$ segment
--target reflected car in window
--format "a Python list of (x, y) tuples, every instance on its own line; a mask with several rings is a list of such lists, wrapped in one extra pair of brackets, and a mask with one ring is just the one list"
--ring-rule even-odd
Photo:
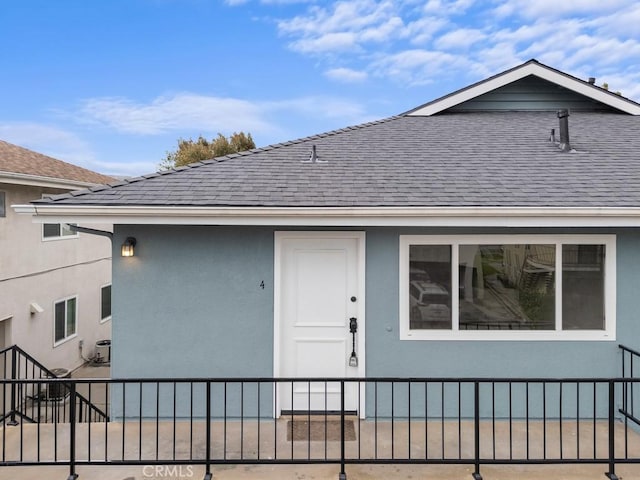
[(450, 323), (451, 318), (450, 303), (450, 294), (444, 287), (434, 282), (422, 280), (414, 280), (410, 282), (410, 316), (411, 328), (434, 328), (434, 321), (438, 324), (446, 323)]

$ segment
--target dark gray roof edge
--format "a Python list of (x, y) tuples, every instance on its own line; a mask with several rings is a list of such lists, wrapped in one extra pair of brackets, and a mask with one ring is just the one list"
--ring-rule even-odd
[(399, 116), (403, 116), (408, 115), (423, 108), (439, 102), (448, 98), (454, 96), (505, 75), (531, 64), (535, 64), (573, 80), (580, 82), (588, 86), (601, 92), (604, 92), (616, 98), (621, 98), (630, 103), (639, 106), (639, 103), (622, 95), (617, 94), (577, 77), (542, 63), (535, 59), (531, 59), (523, 63), (472, 84), (433, 100), (418, 106), (400, 114)]
[(226, 155), (210, 159), (192, 163), (181, 167), (173, 168), (122, 180), (116, 182), (62, 194), (48, 196), (29, 202), (32, 204), (49, 204), (54, 203), (59, 200), (80, 196), (93, 193), (100, 191), (107, 190), (161, 176), (177, 174), (182, 171), (222, 162), (235, 158), (247, 156), (261, 152), (270, 151), (287, 146), (298, 144), (343, 133), (350, 131), (357, 130), (399, 119), (403, 115), (395, 115), (389, 117), (346, 127), (288, 141), (273, 144), (241, 152)]

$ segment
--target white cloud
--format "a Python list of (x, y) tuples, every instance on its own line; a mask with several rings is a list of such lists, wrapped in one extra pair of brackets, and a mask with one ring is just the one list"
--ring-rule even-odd
[(359, 71), (348, 68), (333, 68), (325, 71), (325, 76), (332, 80), (348, 83), (359, 83), (365, 81), (368, 77), (367, 73), (363, 71)]
[(422, 9), (427, 13), (448, 14), (464, 14), (475, 2), (475, 0), (429, 0)]
[(460, 28), (462, 29), (453, 30), (446, 33), (439, 37), (435, 42), (435, 46), (439, 49), (443, 50), (452, 49), (466, 49), (471, 47), (475, 43), (485, 38), (487, 36), (481, 31), (476, 29)]
[[(123, 98), (99, 98), (86, 100), (77, 112), (69, 112), (66, 116), (88, 124), (98, 124), (122, 133), (137, 135), (160, 135), (173, 132), (179, 133), (186, 132), (220, 132), (227, 134), (236, 131), (249, 131), (254, 134), (271, 135), (278, 133), (280, 128), (274, 120), (274, 115), (285, 111), (289, 115), (296, 115), (326, 118), (343, 118), (348, 121), (359, 121), (364, 115), (364, 109), (361, 104), (348, 100), (326, 96), (312, 96), (278, 100), (265, 100), (253, 102), (238, 99), (207, 96), (190, 93), (181, 93), (173, 96), (161, 96), (147, 103), (136, 102)], [(352, 77), (357, 76), (358, 72), (352, 72)]]
[(64, 161), (89, 168), (91, 163), (95, 161), (95, 156), (89, 144), (72, 132), (53, 126), (35, 123), (22, 122), (0, 124), (0, 138), (6, 141)]
[(502, 0), (494, 12), (497, 16), (502, 17), (515, 15), (527, 18), (556, 18), (570, 16), (589, 14), (594, 14), (599, 15), (618, 10), (626, 5), (631, 3), (627, 0), (573, 0), (569, 1), (547, 0)]
[(103, 161), (98, 159), (87, 141), (70, 131), (55, 126), (25, 122), (0, 124), (0, 138), (6, 141), (48, 156), (107, 175), (133, 176), (140, 172), (151, 172), (155, 170), (158, 162), (133, 162)]
[(309, 96), (298, 98), (263, 103), (265, 111), (271, 112), (280, 112), (285, 111), (289, 114), (300, 115), (311, 117), (336, 118), (343, 118), (347, 123), (358, 122), (365, 116), (365, 108), (359, 103), (348, 100), (326, 96)]
[[(590, 75), (600, 76), (600, 72), (612, 72), (607, 76), (631, 87), (625, 90), (636, 92), (635, 88), (625, 70), (640, 63), (640, 39), (637, 34), (640, 23), (640, 4), (635, 0), (577, 0), (562, 2), (555, 0), (495, 0), (488, 2), (473, 0), (430, 0), (423, 4), (414, 0), (399, 2), (367, 0), (340, 1), (309, 7), (292, 18), (279, 20), (278, 29), (293, 50), (321, 59), (319, 63), (328, 78), (346, 80), (356, 64), (358, 71), (412, 85), (421, 85), (440, 81), (443, 75), (456, 79), (459, 86), (484, 78), (533, 58), (574, 75), (581, 75), (588, 70)], [(339, 63), (343, 71), (332, 67)]]
[(446, 19), (434, 16), (426, 16), (413, 21), (408, 22), (404, 30), (403, 36), (409, 38), (410, 42), (417, 45), (424, 44), (433, 39), (436, 33), (446, 27), (448, 23)]
[(290, 19), (282, 20), (278, 23), (278, 28), (281, 34), (288, 37), (299, 38), (290, 42), (290, 47), (297, 51), (312, 54), (320, 54), (338, 51), (356, 51), (365, 44), (370, 43), (379, 44), (402, 35), (404, 24), (402, 18), (395, 14), (396, 7), (393, 1), (354, 0), (336, 2), (328, 8), (312, 6), (305, 15), (300, 15)]
[(638, 31), (640, 24), (640, 3), (635, 2), (626, 8), (621, 8), (608, 15), (602, 15), (597, 17), (591, 22), (597, 30), (599, 35), (605, 35), (617, 37), (620, 36), (626, 36), (637, 39), (638, 37)]
[(338, 32), (334, 33), (328, 33), (315, 38), (305, 38), (291, 43), (292, 49), (304, 53), (318, 53), (342, 51), (352, 51), (356, 46), (356, 38), (355, 34), (348, 32)]
[(437, 51), (433, 51), (421, 49), (412, 49), (385, 56), (373, 63), (373, 68), (377, 75), (390, 77), (395, 80), (411, 85), (423, 85), (439, 81), (449, 76), (450, 72), (470, 68), (471, 64), (464, 56)]
[(247, 130), (252, 131), (267, 131), (271, 128), (267, 122), (262, 119), (262, 112), (257, 105), (245, 100), (198, 95), (190, 93), (182, 93), (170, 96), (161, 96), (146, 104), (123, 98), (99, 98), (86, 100), (81, 107), (79, 114), (81, 119), (113, 128), (121, 132), (152, 135), (183, 129), (203, 129), (207, 131)]

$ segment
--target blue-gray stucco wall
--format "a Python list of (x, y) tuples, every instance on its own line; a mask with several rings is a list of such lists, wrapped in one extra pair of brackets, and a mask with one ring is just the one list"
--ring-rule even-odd
[[(273, 376), (273, 332), (274, 230), (270, 227), (138, 226), (116, 225), (114, 238), (112, 375), (116, 378), (135, 377), (210, 377)], [(636, 348), (640, 345), (639, 297), (636, 291), (640, 278), (640, 232), (635, 230), (508, 230), (508, 233), (617, 233), (617, 341), (403, 341), (399, 340), (398, 295), (398, 237), (402, 234), (472, 234), (505, 233), (505, 230), (399, 228), (366, 228), (366, 376), (525, 377), (610, 377), (620, 375), (620, 356), (617, 345), (623, 343)], [(132, 258), (120, 258), (119, 247), (127, 236), (137, 237), (136, 255)]]
[[(112, 350), (112, 373), (114, 377), (205, 377), (272, 376), (273, 367), (273, 230), (258, 228), (242, 228), (239, 233), (232, 228), (151, 226), (119, 227), (115, 228), (113, 263)], [(134, 257), (122, 258), (118, 250), (127, 235), (137, 238)]]

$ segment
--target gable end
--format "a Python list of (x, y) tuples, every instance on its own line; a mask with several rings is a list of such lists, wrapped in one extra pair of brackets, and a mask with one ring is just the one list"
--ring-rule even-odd
[[(640, 104), (622, 96), (613, 93), (570, 75), (542, 64), (533, 59), (519, 66), (464, 88), (404, 113), (409, 116), (429, 116), (451, 110), (461, 105), (498, 90), (532, 76), (574, 93), (573, 101), (577, 101), (577, 97), (582, 97), (586, 99), (615, 111), (632, 115), (640, 115)], [(542, 89), (549, 93), (549, 86)], [(566, 104), (561, 108), (568, 108)], [(478, 111), (479, 107), (473, 110)], [(506, 93), (503, 89), (502, 94)], [(582, 102), (582, 106), (586, 105)]]
[(610, 106), (533, 75), (530, 75), (522, 79), (506, 85), (462, 103), (449, 108), (446, 112), (495, 111), (555, 111), (561, 109), (568, 109), (572, 111), (583, 111), (614, 112), (618, 111)]

